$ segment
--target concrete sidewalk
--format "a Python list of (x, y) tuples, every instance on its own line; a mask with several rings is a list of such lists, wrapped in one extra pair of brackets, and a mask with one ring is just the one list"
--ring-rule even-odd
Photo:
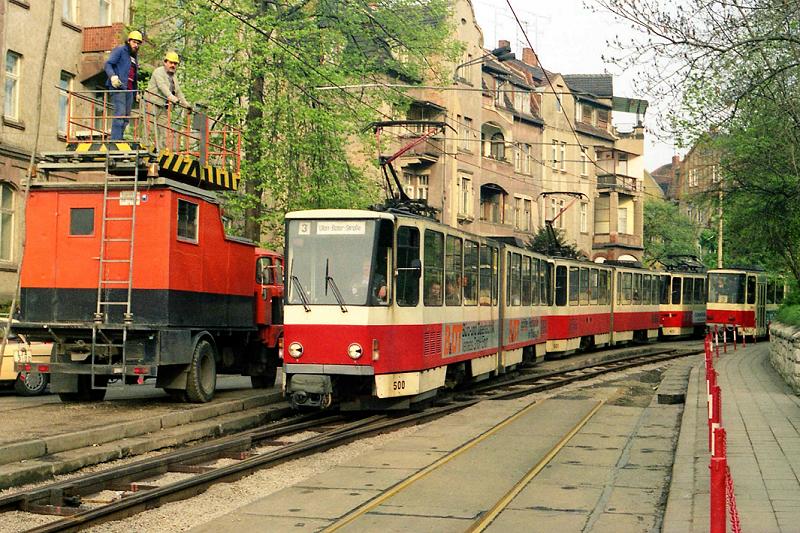
[[(800, 400), (781, 379), (769, 362), (769, 343), (763, 342), (734, 352), (730, 350), (714, 361), (722, 397), (722, 424), (727, 433), (728, 460), (734, 484), (742, 531), (785, 532), (800, 530)], [(691, 374), (663, 529), (666, 532), (709, 531), (709, 469), (710, 455), (708, 449), (706, 389), (704, 368), (701, 362)]]

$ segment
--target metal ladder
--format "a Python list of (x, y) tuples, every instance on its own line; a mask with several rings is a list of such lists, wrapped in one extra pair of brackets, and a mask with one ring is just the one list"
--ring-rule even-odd
[[(131, 307), (135, 228), (136, 224), (136, 208), (139, 201), (139, 166), (140, 150), (133, 152), (107, 153), (105, 165), (97, 298), (92, 330), (91, 361), (91, 385), (93, 389), (102, 389), (109, 388), (106, 381), (98, 385), (95, 380), (99, 352), (108, 356), (108, 361), (101, 365), (108, 368), (101, 375), (113, 377), (119, 376), (119, 384), (114, 386), (124, 387), (128, 363), (127, 344), (129, 328), (133, 325), (133, 316)], [(135, 157), (133, 175), (114, 175), (110, 173), (112, 159), (129, 159)], [(121, 341), (116, 331), (107, 336), (104, 326), (115, 323), (111, 312), (121, 308), (122, 321)], [(129, 209), (125, 216), (120, 216), (118, 210), (112, 217), (109, 213), (111, 202), (118, 202), (121, 208), (124, 203)], [(127, 266), (127, 276), (123, 278), (111, 274), (110, 270), (118, 273), (120, 269), (112, 268), (116, 265), (123, 265), (122, 272)], [(121, 361), (113, 363), (110, 353), (116, 348), (121, 354)], [(120, 298), (120, 289), (124, 289), (124, 299)], [(109, 228), (110, 223), (116, 227), (112, 233)], [(126, 255), (120, 248), (128, 250)], [(118, 228), (127, 227), (127, 231)]]

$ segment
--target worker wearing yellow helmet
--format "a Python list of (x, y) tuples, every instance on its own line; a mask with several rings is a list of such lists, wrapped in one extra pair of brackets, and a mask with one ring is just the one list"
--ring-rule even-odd
[(164, 139), (166, 135), (165, 124), (165, 115), (166, 108), (172, 106), (172, 110), (168, 116), (170, 121), (174, 121), (177, 110), (174, 106), (178, 105), (184, 108), (189, 108), (190, 104), (185, 98), (175, 74), (180, 61), (178, 54), (173, 51), (168, 51), (164, 56), (162, 65), (154, 70), (148, 84), (146, 98), (148, 105), (147, 116), (153, 118), (156, 146), (160, 149), (164, 147)]
[(113, 108), (113, 115), (111, 135), (111, 140), (123, 140), (125, 129), (130, 119), (133, 102), (138, 88), (138, 64), (137, 57), (139, 48), (143, 40), (142, 34), (135, 30), (129, 33), (125, 43), (113, 49), (104, 67), (107, 78), (106, 86), (110, 91), (110, 97)]

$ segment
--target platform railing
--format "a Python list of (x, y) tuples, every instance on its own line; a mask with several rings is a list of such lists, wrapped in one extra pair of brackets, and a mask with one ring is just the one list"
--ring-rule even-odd
[[(146, 91), (99, 90), (95, 91), (65, 91), (67, 98), (66, 137), (67, 143), (106, 143), (111, 141), (132, 142), (159, 152), (163, 151), (199, 159), (202, 165), (216, 166), (238, 175), (241, 167), (242, 135), (241, 130), (211, 118), (197, 109), (170, 103), (160, 95)], [(111, 95), (129, 92), (134, 93), (134, 102), (130, 113), (125, 115), (115, 115)], [(115, 120), (128, 120), (122, 139), (111, 138)]]

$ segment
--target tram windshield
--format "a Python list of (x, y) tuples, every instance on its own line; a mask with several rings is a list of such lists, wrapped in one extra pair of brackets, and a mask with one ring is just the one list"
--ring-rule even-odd
[(287, 263), (286, 292), (288, 305), (384, 305), (388, 304), (387, 265), (391, 265), (391, 223), (379, 224), (374, 220), (290, 220), (287, 232)]
[(746, 274), (721, 273), (709, 273), (708, 298), (708, 303), (730, 303), (743, 304), (745, 301), (745, 290)]

